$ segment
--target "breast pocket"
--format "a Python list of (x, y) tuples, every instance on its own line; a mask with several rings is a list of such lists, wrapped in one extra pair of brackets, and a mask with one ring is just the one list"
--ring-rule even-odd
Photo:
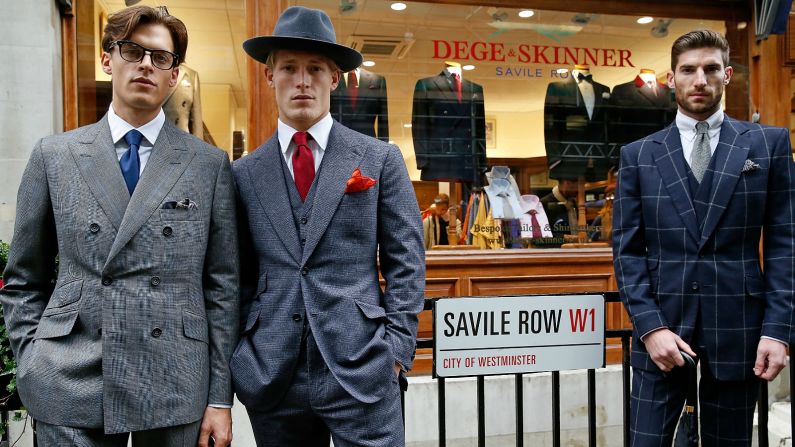
[(175, 208), (173, 209), (164, 209), (160, 208), (160, 219), (163, 221), (194, 221), (201, 220), (201, 214), (198, 209)]

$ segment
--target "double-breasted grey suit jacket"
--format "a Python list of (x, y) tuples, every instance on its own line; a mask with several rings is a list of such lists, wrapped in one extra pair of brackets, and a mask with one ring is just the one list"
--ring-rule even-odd
[[(721, 127), (719, 143), (705, 177), (712, 176), (711, 188), (703, 201), (690, 192), (687, 166), (678, 129), (673, 125), (622, 148), (613, 219), (613, 244), (615, 271), (621, 297), (635, 327), (630, 361), (633, 367), (654, 371), (658, 370), (639, 338), (656, 328), (667, 327), (691, 344), (700, 323), (707, 357), (701, 359), (719, 381), (751, 379), (760, 335), (789, 342), (792, 325), (795, 265), (795, 167), (786, 130), (735, 120), (726, 116)], [(759, 244), (763, 237), (764, 274), (760, 268)]]
[[(397, 147), (358, 133), (334, 122), (314, 186), (315, 191), (310, 217), (295, 221), (282, 166), (283, 157), (276, 135), (248, 156), (235, 161), (233, 168), (241, 214), (241, 298), (242, 336), (231, 362), (236, 395), (248, 407), (264, 411), (279, 403), (290, 384), (302, 344), (303, 326), (306, 319), (325, 362), (339, 383), (357, 400), (370, 403), (380, 401), (394, 376), (393, 367), (396, 361), (410, 369), (413, 361), (419, 312), (423, 309), (425, 268), (422, 228), (418, 204), (400, 151)], [(346, 193), (346, 183), (357, 167), (364, 176), (377, 180), (373, 186), (363, 191)], [(299, 235), (298, 225), (306, 226), (303, 241)], [(379, 285), (379, 270), (385, 282), (384, 291)]]
[[(96, 124), (40, 140), (33, 151), (19, 190), (15, 232), (5, 276), (6, 285), (0, 294), (14, 354), (18, 361), (18, 383), (21, 400), (34, 418), (50, 424), (104, 429), (106, 433), (130, 432), (199, 421), (208, 403), (232, 404), (232, 388), (228, 364), (238, 333), (238, 267), (232, 256), (237, 253), (237, 240), (234, 189), (227, 155), (165, 122), (132, 197), (124, 184), (106, 116)], [(187, 198), (196, 205), (186, 208), (174, 205)], [(54, 282), (56, 254), (59, 260), (57, 278)]]

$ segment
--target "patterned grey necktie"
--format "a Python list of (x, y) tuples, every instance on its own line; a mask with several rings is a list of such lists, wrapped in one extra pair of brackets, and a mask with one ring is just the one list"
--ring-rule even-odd
[(707, 122), (702, 121), (697, 123), (696, 124), (696, 135), (690, 161), (691, 169), (697, 181), (701, 183), (702, 179), (711, 159), (711, 150), (708, 132), (709, 126)]

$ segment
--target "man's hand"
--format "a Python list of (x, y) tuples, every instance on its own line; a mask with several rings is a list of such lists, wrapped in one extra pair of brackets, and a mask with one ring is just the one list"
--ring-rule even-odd
[(230, 445), (232, 438), (232, 426), (231, 409), (223, 408), (216, 408), (207, 406), (201, 424), (198, 447), (210, 447), (209, 438), (213, 437), (215, 447), (226, 447)]
[(678, 335), (666, 328), (662, 328), (649, 333), (643, 337), (643, 342), (654, 363), (664, 372), (668, 372), (677, 366), (684, 366), (685, 361), (681, 355), (680, 350), (686, 352), (696, 359), (696, 354), (692, 350), (688, 344), (681, 339)]
[(786, 345), (776, 340), (761, 338), (758, 345), (756, 361), (753, 370), (756, 376), (764, 380), (772, 381), (786, 365)]

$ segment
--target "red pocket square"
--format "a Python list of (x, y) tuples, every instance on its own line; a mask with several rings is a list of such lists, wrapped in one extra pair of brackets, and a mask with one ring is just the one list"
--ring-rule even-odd
[(366, 176), (363, 176), (359, 168), (356, 168), (351, 176), (348, 180), (346, 186), (345, 193), (354, 193), (366, 190), (376, 184), (376, 180)]

